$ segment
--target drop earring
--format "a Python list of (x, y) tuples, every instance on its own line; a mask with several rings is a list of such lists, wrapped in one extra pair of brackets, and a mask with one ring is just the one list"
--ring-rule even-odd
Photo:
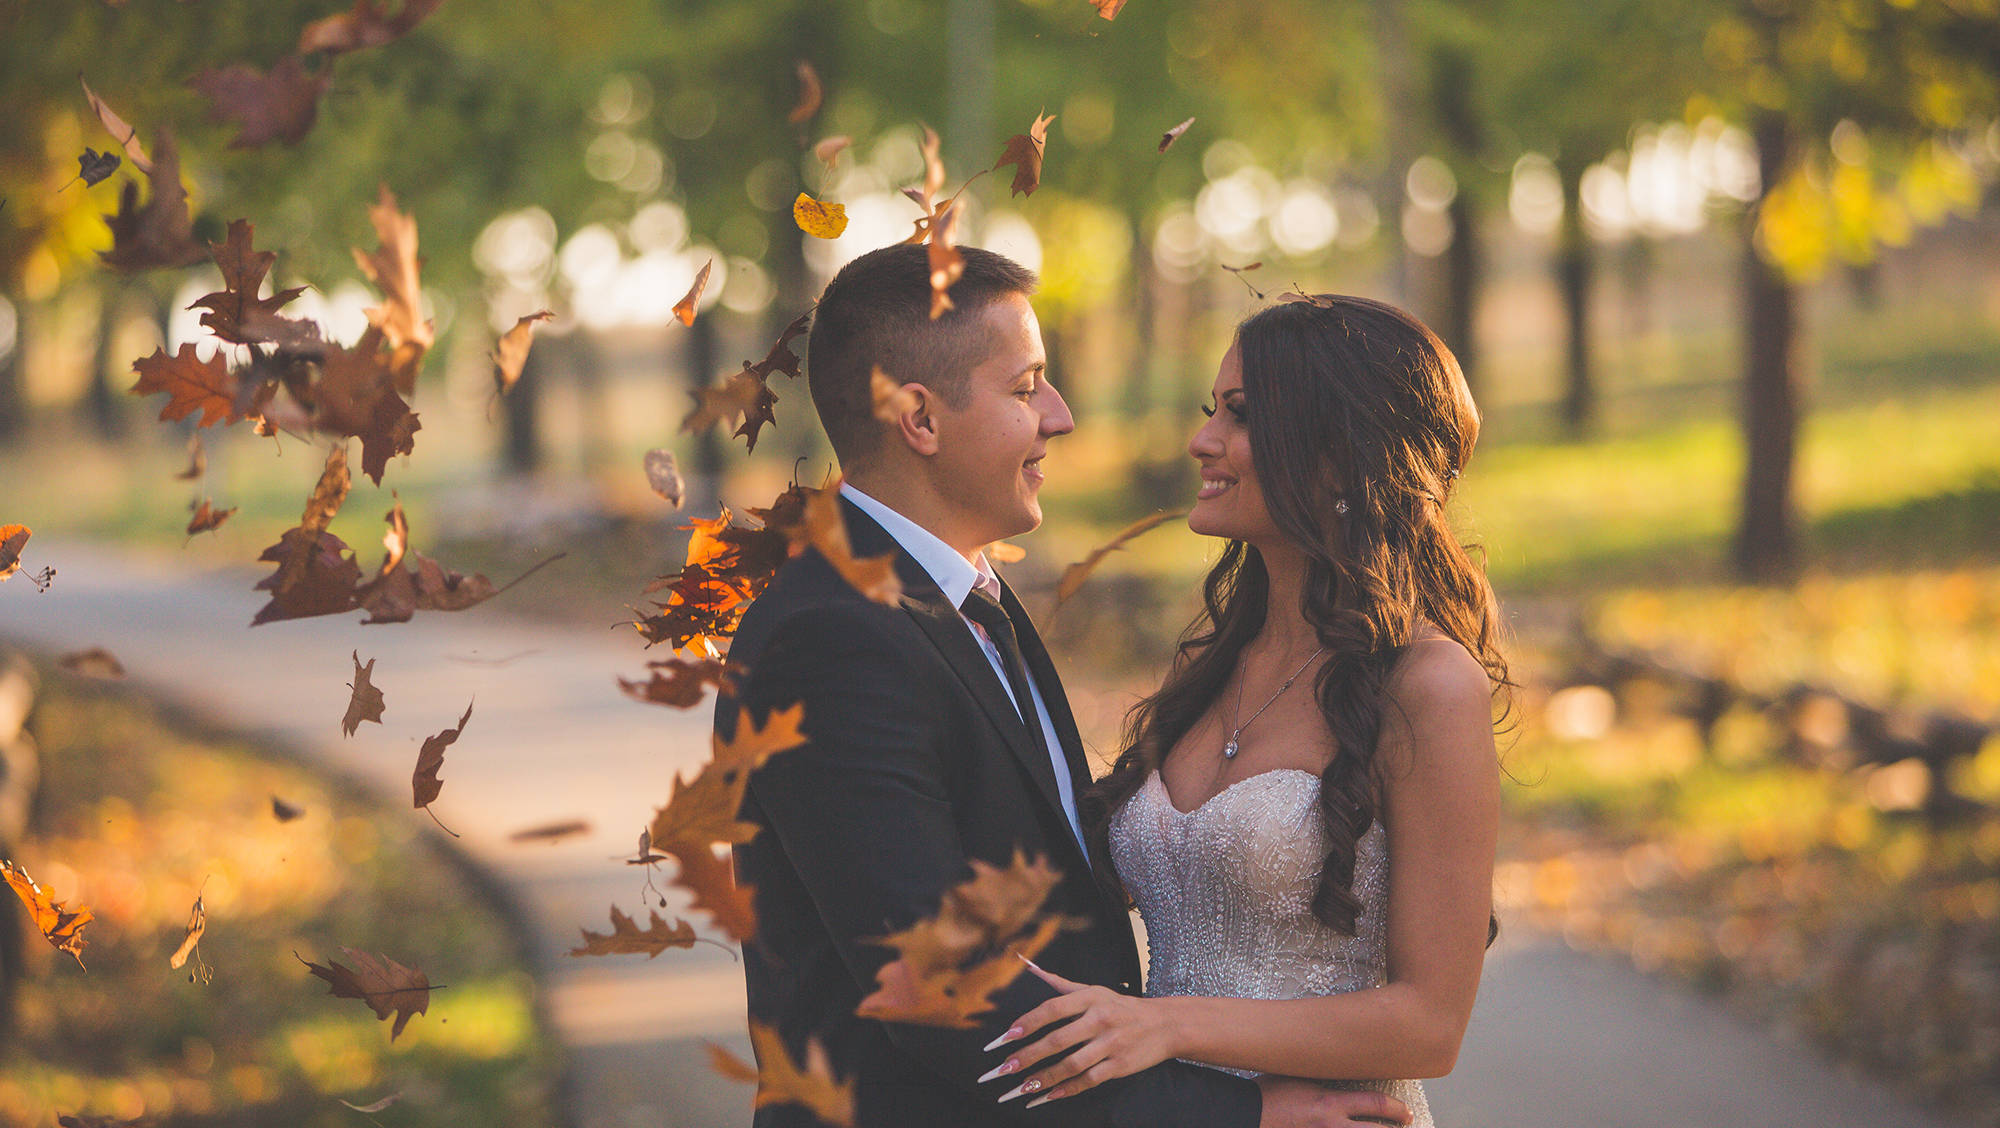
[(1344, 498), (1336, 500), (1333, 507), (1335, 513), (1339, 515), (1346, 515), (1349, 511), (1349, 506), (1346, 500)]

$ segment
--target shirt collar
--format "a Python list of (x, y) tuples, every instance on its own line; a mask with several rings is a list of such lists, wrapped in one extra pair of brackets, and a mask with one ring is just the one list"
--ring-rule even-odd
[(977, 564), (971, 563), (933, 534), (905, 516), (847, 482), (840, 485), (840, 493), (878, 523), (926, 572), (955, 607), (961, 605), (975, 586), (983, 588), (997, 599), (1000, 594), (1000, 584), (983, 552), (979, 555)]

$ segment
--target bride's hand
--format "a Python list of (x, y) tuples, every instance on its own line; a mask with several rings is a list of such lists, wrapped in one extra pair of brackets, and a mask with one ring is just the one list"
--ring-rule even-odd
[(1025, 1077), (1021, 1083), (998, 1099), (1003, 1102), (1022, 1096), (1036, 1097), (1026, 1107), (1077, 1094), (1108, 1080), (1129, 1075), (1175, 1057), (1172, 1026), (1161, 1000), (1122, 995), (1107, 988), (1075, 983), (1028, 962), (1028, 968), (1061, 994), (1024, 1015), (1008, 1031), (1016, 1038), (1070, 1018), (1075, 1020), (1027, 1046), (1011, 1050), (1007, 1059), (979, 1080), (983, 1082), (1006, 1076), (1075, 1048), (1069, 1056)]

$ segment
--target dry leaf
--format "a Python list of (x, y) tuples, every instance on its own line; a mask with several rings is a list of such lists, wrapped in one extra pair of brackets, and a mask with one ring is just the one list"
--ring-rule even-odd
[(795, 220), (800, 229), (808, 235), (823, 239), (837, 239), (846, 229), (849, 221), (843, 204), (819, 201), (802, 192), (795, 201), (793, 210)]
[(684, 501), (685, 489), (674, 455), (664, 448), (656, 448), (645, 453), (643, 464), (649, 485), (655, 493), (668, 503), (671, 509), (679, 509)]
[(798, 1068), (776, 1028), (753, 1019), (750, 1023), (750, 1037), (760, 1069), (750, 1067), (723, 1048), (710, 1043), (709, 1048), (713, 1069), (724, 1078), (758, 1085), (753, 1108), (787, 1104), (800, 1104), (821, 1122), (841, 1128), (851, 1128), (855, 1113), (854, 1082), (836, 1082), (824, 1046), (817, 1040), (808, 1041), (805, 1069)]
[(304, 809), (286, 802), (275, 794), (271, 796), (272, 815), (281, 823), (288, 823), (304, 816)]
[(829, 172), (833, 171), (837, 166), (840, 153), (851, 145), (853, 139), (848, 135), (837, 135), (823, 139), (814, 145), (813, 151), (815, 158), (819, 160)]
[(192, 536), (202, 532), (214, 531), (234, 513), (238, 511), (236, 507), (218, 510), (213, 508), (210, 499), (204, 498), (196, 505), (186, 528), (187, 535)]
[(1233, 267), (1226, 264), (1218, 263), (1220, 268), (1238, 278), (1256, 299), (1260, 301), (1266, 299), (1266, 294), (1249, 281), (1245, 274), (1258, 270), (1263, 266), (1262, 261), (1257, 261), (1241, 267)]
[(839, 506), (837, 483), (814, 493), (806, 500), (805, 514), (800, 533), (805, 542), (820, 552), (842, 577), (866, 598), (890, 606), (899, 606), (902, 589), (894, 568), (894, 553), (866, 558), (855, 558)]
[(313, 21), (303, 30), (297, 49), (300, 54), (319, 52), (338, 54), (386, 44), (404, 35), (439, 6), (444, 0), (405, 0), (394, 17), (387, 16), (378, 0), (358, 0), (351, 11)]
[(803, 125), (817, 113), (823, 102), (823, 87), (815, 69), (809, 62), (802, 60), (797, 63), (796, 71), (800, 84), (800, 94), (797, 102), (787, 115), (788, 122), (794, 125)]
[(685, 709), (694, 707), (706, 701), (709, 686), (728, 691), (732, 685), (728, 667), (723, 660), (715, 658), (688, 659), (675, 657), (647, 664), (653, 672), (649, 681), (643, 682), (618, 679), (623, 691), (637, 700)]
[(358, 729), (359, 724), (366, 722), (381, 724), (385, 706), (383, 692), (372, 685), (370, 680), (376, 659), (372, 658), (365, 666), (359, 662), (357, 649), (351, 653), (355, 669), (353, 681), (349, 685), (351, 696), (341, 724), (344, 736), (351, 737)]
[(207, 460), (198, 432), (190, 436), (188, 449), (189, 453), (189, 466), (175, 475), (177, 480), (194, 480), (204, 474), (207, 467)]
[(85, 147), (84, 152), (78, 156), (79, 170), (77, 176), (70, 183), (77, 179), (82, 180), (87, 187), (97, 185), (114, 173), (122, 162), (118, 156), (108, 152), (100, 153), (89, 147)]
[(340, 1103), (355, 1111), (366, 1114), (370, 1114), (382, 1111), (401, 1099), (402, 1093), (396, 1092), (365, 1105), (358, 1105), (340, 1098)]
[(673, 313), (684, 325), (691, 327), (695, 319), (699, 300), (709, 279), (713, 264), (711, 257), (698, 272), (690, 288), (683, 298), (673, 308)]
[(328, 982), (332, 997), (361, 999), (380, 1019), (386, 1020), (394, 1014), (391, 1041), (398, 1037), (411, 1017), (426, 1013), (432, 987), (422, 970), (406, 967), (385, 956), (378, 956), (343, 946), (340, 950), (357, 964), (357, 969), (350, 969), (335, 961), (324, 967), (301, 959), (312, 974)]
[(81, 930), (94, 919), (94, 911), (81, 905), (73, 911), (66, 910), (63, 904), (55, 901), (11, 861), (0, 859), (0, 879), (4, 879), (28, 908), (33, 925), (53, 947), (71, 955), (82, 969), (81, 952), (87, 943)]
[(258, 612), (251, 625), (277, 620), (343, 612), (356, 606), (355, 587), (361, 576), (343, 541), (325, 530), (347, 496), (351, 483), (344, 442), (331, 446), (321, 475), (303, 511), (300, 525), (284, 533), (279, 543), (266, 549), (259, 560), (279, 563), (278, 569), (254, 588), (273, 592), (271, 602)]
[(205, 931), (206, 915), (202, 897), (198, 895), (193, 904), (185, 938), (169, 959), (170, 969), (179, 970), (194, 951)]
[(688, 847), (673, 854), (679, 868), (672, 883), (691, 891), (691, 908), (707, 913), (716, 927), (738, 943), (750, 941), (756, 935), (757, 921), (754, 906), (754, 887), (736, 884), (732, 863), (726, 851), (720, 857), (709, 847)]
[(1185, 516), (1188, 510), (1183, 509), (1154, 514), (1138, 521), (1123, 529), (1110, 541), (1094, 550), (1083, 560), (1066, 567), (1057, 585), (1056, 600), (1058, 607), (1076, 593), (1103, 559), (1111, 552), (1121, 548), (1133, 539), (1166, 522)]
[(0, 525), (0, 580), (4, 580), (14, 574), (20, 568), (20, 554), (33, 533), (27, 526), (16, 524)]
[(443, 764), (445, 751), (461, 736), (472, 712), (472, 704), (470, 702), (456, 727), (446, 729), (424, 740), (413, 774), (413, 808), (426, 808), (440, 795), (442, 784), (438, 774)]
[(79, 80), (94, 113), (107, 130), (120, 144), (135, 168), (143, 174), (151, 174), (153, 164), (138, 139), (135, 128), (128, 124), (107, 105), (79, 75)]
[(877, 365), (871, 371), (871, 391), (875, 418), (886, 425), (895, 426), (902, 416), (916, 409), (919, 401), (916, 393), (892, 379)]
[(355, 261), (384, 295), (384, 304), (366, 310), (370, 324), (380, 330), (392, 353), (391, 367), (396, 372), (397, 390), (407, 395), (413, 391), (416, 371), (423, 354), (434, 345), (434, 325), (422, 317), (417, 228), (414, 218), (398, 210), (395, 198), (385, 183), (380, 186), (378, 201), (368, 211), (380, 243), (373, 255), (354, 248)]
[(1002, 154), (993, 167), (996, 170), (1009, 164), (1015, 165), (1015, 175), (1010, 187), (1010, 196), (1017, 194), (1032, 194), (1039, 185), (1045, 152), (1047, 127), (1054, 119), (1054, 115), (1043, 116), (1039, 113), (1027, 134), (1015, 134), (1007, 140)]
[(997, 564), (1007, 564), (1016, 563), (1026, 558), (1025, 550), (1011, 542), (999, 541), (987, 545), (984, 551), (990, 561)]
[(352, 348), (328, 344), (319, 359), (320, 375), (311, 388), (311, 426), (324, 434), (362, 439), (362, 469), (378, 486), (391, 456), (413, 452), (414, 433), (422, 428), (417, 416), (398, 392), (406, 366), (414, 380), (410, 357), (421, 358), (421, 351), (411, 344), (398, 351), (381, 348), (385, 336), (372, 326)]
[(126, 670), (114, 655), (102, 647), (92, 647), (88, 649), (63, 655), (58, 663), (62, 669), (85, 676), (108, 680), (118, 680), (126, 677)]
[(495, 366), (495, 384), (497, 393), (504, 394), (518, 381), (531, 347), (535, 322), (553, 319), (553, 311), (543, 310), (519, 318), (514, 326), (501, 336), (492, 355)]
[(195, 342), (183, 342), (176, 354), (170, 355), (161, 347), (151, 356), (139, 360), (133, 365), (139, 381), (130, 389), (131, 394), (144, 395), (165, 392), (170, 397), (158, 416), (161, 421), (175, 421), (199, 412), (198, 427), (237, 422), (244, 418), (238, 407), (238, 385), (236, 377), (230, 372), (222, 350), (218, 349), (206, 360), (199, 358)]
[(1164, 132), (1158, 147), (1158, 152), (1165, 152), (1167, 148), (1180, 138), (1197, 119), (1191, 117)]
[(209, 101), (208, 121), (239, 126), (231, 148), (253, 148), (275, 141), (294, 146), (314, 127), (320, 98), (325, 94), (331, 79), (330, 67), (316, 74), (307, 71), (300, 56), (287, 55), (266, 73), (241, 62), (218, 69), (205, 69), (187, 83)]
[(607, 934), (581, 930), (584, 945), (570, 950), (567, 955), (573, 957), (644, 953), (650, 959), (670, 948), (692, 948), (698, 939), (694, 927), (680, 918), (670, 928), (656, 911), (651, 912), (649, 928), (640, 931), (633, 920), (613, 905), (610, 909), (612, 932)]
[(576, 818), (543, 824), (513, 832), (509, 836), (509, 840), (516, 843), (539, 842), (553, 843), (589, 833), (592, 825), (587, 821)]
[(127, 272), (163, 267), (175, 268), (193, 265), (206, 259), (209, 253), (194, 240), (186, 190), (181, 183), (178, 153), (170, 131), (163, 127), (156, 142), (152, 167), (148, 174), (151, 196), (143, 207), (139, 206), (137, 182), (127, 181), (122, 189), (117, 213), (106, 217), (113, 239), (113, 247), (99, 255), (108, 266)]
[(936, 321), (945, 312), (955, 308), (948, 294), (949, 289), (962, 275), (964, 267), (962, 257), (953, 243), (959, 210), (955, 205), (947, 205), (943, 213), (933, 223), (928, 248), (929, 279), (932, 295), (929, 318)]
[(1099, 16), (1108, 21), (1114, 19), (1128, 0), (1088, 0), (1096, 10)]

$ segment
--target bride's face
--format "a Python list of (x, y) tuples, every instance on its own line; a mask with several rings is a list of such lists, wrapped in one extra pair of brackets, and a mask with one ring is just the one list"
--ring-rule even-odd
[(1247, 422), (1244, 414), (1241, 357), (1234, 344), (1222, 359), (1212, 391), (1213, 405), (1203, 409), (1209, 416), (1189, 442), (1188, 451), (1200, 464), (1201, 485), (1188, 519), (1189, 529), (1200, 534), (1240, 540), (1256, 545), (1275, 544), (1281, 537), (1270, 516), (1253, 464)]

